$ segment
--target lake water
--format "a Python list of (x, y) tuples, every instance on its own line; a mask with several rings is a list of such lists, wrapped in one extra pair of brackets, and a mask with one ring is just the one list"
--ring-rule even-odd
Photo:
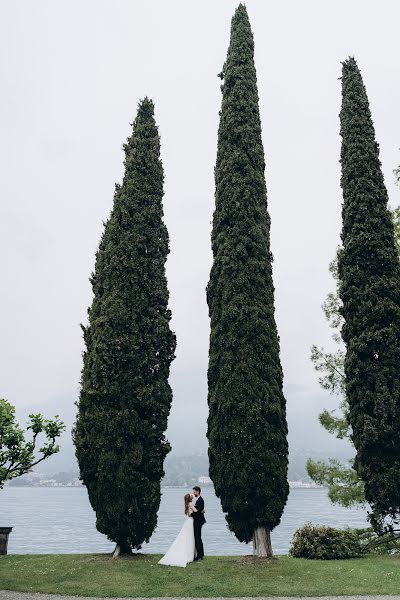
[[(104, 536), (96, 531), (95, 516), (88, 500), (86, 488), (57, 488), (7, 487), (0, 492), (0, 526), (13, 526), (8, 548), (10, 554), (41, 553), (98, 553), (111, 552), (115, 546)], [(287, 554), (294, 531), (308, 521), (338, 527), (362, 527), (366, 526), (365, 509), (345, 509), (331, 504), (324, 489), (291, 489), (281, 523), (272, 533), (273, 550), (277, 554)], [(241, 544), (228, 529), (219, 502), (212, 488), (204, 488), (203, 495), (206, 505), (207, 524), (203, 528), (203, 538), (206, 554), (213, 555), (243, 555), (252, 553), (251, 545)], [(144, 546), (142, 552), (164, 554), (182, 526), (182, 506), (185, 490), (180, 488), (164, 488), (162, 492), (162, 498), (158, 518), (158, 526), (149, 543)]]

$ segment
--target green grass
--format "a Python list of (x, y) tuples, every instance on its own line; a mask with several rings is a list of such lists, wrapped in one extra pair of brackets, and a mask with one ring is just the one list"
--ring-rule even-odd
[(358, 559), (338, 561), (313, 561), (283, 556), (268, 560), (256, 559), (249, 557), (206, 557), (204, 561), (190, 564), (185, 568), (174, 568), (157, 565), (158, 555), (140, 555), (112, 560), (109, 555), (10, 555), (0, 557), (0, 589), (101, 597), (142, 597), (185, 596), (200, 597), (281, 596), (366, 595), (394, 595), (400, 592), (400, 558), (385, 556), (370, 556)]

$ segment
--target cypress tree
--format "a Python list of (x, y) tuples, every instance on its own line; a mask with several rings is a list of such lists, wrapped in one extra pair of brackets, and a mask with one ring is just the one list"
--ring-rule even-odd
[(398, 517), (400, 509), (400, 308), (400, 266), (395, 242), (392, 218), (387, 206), (388, 202), (368, 99), (359, 69), (353, 57), (343, 62), (342, 79), (342, 105), (340, 115), (342, 143), (341, 154), (343, 205), (342, 211), (343, 225), (341, 234), (343, 245), (338, 262), (343, 319), (342, 336), (346, 346), (345, 368), (346, 394), (349, 405), (349, 417), (356, 454), (354, 467), (365, 484), (365, 496), (371, 507), (370, 520), (378, 532), (390, 528)]
[(208, 396), (209, 410), (208, 428), (210, 472), (229, 527), (241, 542), (253, 541), (255, 552), (260, 556), (272, 555), (270, 532), (279, 523), (288, 495), (287, 468), (287, 429), (285, 401), (282, 390), (282, 372), (279, 355), (279, 342), (274, 315), (274, 290), (272, 278), (272, 256), (270, 252), (270, 219), (267, 209), (267, 196), (264, 172), (265, 164), (259, 112), (253, 37), (245, 5), (240, 4), (232, 19), (229, 50), (221, 76), (223, 80), (217, 158), (215, 170), (215, 206), (212, 235), (213, 262), (207, 294), (211, 325), (208, 378), (209, 392)]
[(125, 145), (125, 170), (122, 185), (116, 185), (112, 212), (106, 224), (96, 257), (95, 271), (91, 279), (94, 298), (88, 313), (89, 326), (83, 327), (85, 347), (78, 414), (74, 432), (74, 440), (82, 480), (87, 488), (90, 502), (96, 514), (96, 528), (117, 544), (123, 553), (129, 553), (150, 538), (156, 526), (164, 459), (170, 449), (164, 434), (170, 409), (172, 394), (168, 381), (170, 364), (174, 357), (175, 337), (169, 327), (170, 315), (165, 265), (169, 249), (168, 233), (163, 220), (163, 170), (160, 158), (160, 143), (152, 101), (145, 98), (139, 105), (131, 136)]

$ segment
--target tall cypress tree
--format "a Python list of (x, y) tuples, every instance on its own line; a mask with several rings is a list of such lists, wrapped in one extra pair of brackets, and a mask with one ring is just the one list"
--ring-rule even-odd
[(378, 532), (386, 529), (392, 519), (397, 520), (400, 508), (400, 267), (394, 236), (393, 223), (387, 205), (388, 200), (367, 95), (355, 58), (350, 58), (343, 63), (342, 80), (342, 106), (340, 115), (342, 143), (341, 154), (343, 202), (342, 216), (343, 220), (342, 236), (343, 248), (339, 255), (340, 296), (343, 304), (342, 313), (345, 321), (342, 330), (342, 336), (346, 346), (345, 369), (346, 393), (349, 404), (349, 419), (352, 429), (352, 437), (356, 450), (355, 469), (365, 484), (365, 496), (372, 508), (370, 519)]
[(139, 105), (131, 136), (125, 145), (125, 170), (122, 185), (116, 185), (113, 209), (105, 227), (96, 258), (95, 272), (91, 279), (94, 295), (93, 303), (88, 311), (88, 326), (83, 328), (85, 345), (80, 398), (74, 437), (82, 481), (86, 485), (91, 504), (96, 513), (97, 529), (119, 545), (122, 552), (128, 552), (149, 539), (156, 526), (164, 459), (171, 448), (164, 437), (172, 396), (168, 381), (170, 364), (174, 357), (175, 337), (169, 327), (168, 291), (164, 265), (170, 248), (168, 234), (163, 218), (163, 170), (160, 158), (160, 143), (152, 101), (146, 98)]
[(270, 252), (270, 227), (264, 171), (265, 167), (258, 102), (253, 37), (245, 5), (240, 4), (232, 19), (230, 45), (221, 77), (223, 81), (217, 156), (215, 171), (215, 207), (212, 235), (213, 263), (207, 293), (211, 326), (208, 378), (209, 392), (208, 396), (209, 412), (208, 427), (210, 474), (221, 502), (229, 527), (240, 541), (248, 542), (252, 539), (258, 556), (272, 555), (270, 532), (279, 523), (288, 496), (287, 465), (288, 457), (286, 411), (282, 387), (282, 372), (279, 355), (279, 342), (274, 315), (274, 290), (272, 278), (272, 256)]

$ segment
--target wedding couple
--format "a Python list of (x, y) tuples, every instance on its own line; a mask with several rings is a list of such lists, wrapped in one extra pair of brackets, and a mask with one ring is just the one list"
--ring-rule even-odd
[(184, 507), (185, 519), (182, 527), (178, 535), (165, 555), (158, 563), (170, 566), (185, 567), (189, 562), (202, 560), (204, 556), (203, 544), (201, 534), (201, 529), (206, 520), (204, 516), (204, 501), (201, 495), (201, 488), (195, 485), (193, 492), (195, 499), (193, 499), (193, 495), (187, 493), (184, 497)]

